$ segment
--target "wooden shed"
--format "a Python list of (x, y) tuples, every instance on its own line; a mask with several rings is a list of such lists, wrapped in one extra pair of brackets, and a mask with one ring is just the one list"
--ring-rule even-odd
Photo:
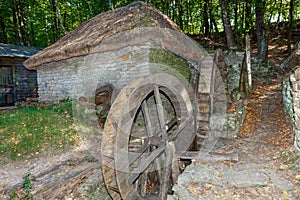
[(25, 101), (27, 97), (28, 98), (33, 98), (37, 97), (37, 75), (36, 70), (28, 70), (23, 66), (23, 62), (27, 59), (32, 55), (38, 52), (41, 48), (22, 46), (18, 46), (0, 43), (0, 106), (9, 106), (13, 105), (17, 102)]

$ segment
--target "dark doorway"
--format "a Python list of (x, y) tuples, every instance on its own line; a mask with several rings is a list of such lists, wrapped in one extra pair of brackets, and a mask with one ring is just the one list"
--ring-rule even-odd
[(11, 106), (15, 105), (16, 100), (15, 95), (15, 84), (14, 71), (13, 67), (9, 66), (0, 66), (0, 106)]

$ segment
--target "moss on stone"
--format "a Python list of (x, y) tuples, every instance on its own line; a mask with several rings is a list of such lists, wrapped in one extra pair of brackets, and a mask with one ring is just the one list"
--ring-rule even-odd
[(168, 66), (176, 72), (177, 72), (190, 82), (192, 76), (190, 68), (188, 62), (182, 58), (170, 52), (163, 49), (152, 48), (151, 50), (150, 48), (149, 58), (149, 62), (152, 63), (156, 63)]

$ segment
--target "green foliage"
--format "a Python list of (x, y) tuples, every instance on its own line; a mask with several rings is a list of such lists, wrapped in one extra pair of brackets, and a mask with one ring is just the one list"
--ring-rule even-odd
[(33, 156), (47, 150), (49, 148), (63, 148), (69, 145), (74, 145), (78, 139), (78, 136), (74, 127), (72, 117), (72, 105), (71, 101), (65, 101), (58, 104), (39, 104), (14, 110), (1, 111), (0, 120), (0, 157), (8, 157), (15, 160), (15, 159)]
[[(100, 13), (132, 3), (135, 0), (90, 0), (86, 1), (76, 0), (53, 0), (49, 1), (33, 0), (22, 0), (18, 1), (6, 0), (0, 0), (0, 42), (16, 44), (16, 30), (18, 30), (22, 44), (45, 47), (50, 45), (77, 27), (82, 23)], [(187, 1), (179, 0), (170, 1), (152, 0), (146, 2), (151, 3), (178, 24), (186, 33), (193, 34), (204, 34), (204, 28), (208, 21), (211, 37), (217, 30), (222, 31), (223, 25), (219, 0), (202, 0), (204, 1), (192, 0)], [(232, 25), (237, 32), (235, 37), (242, 38), (245, 32), (255, 28), (255, 6), (263, 6), (256, 3), (258, 0), (242, 0), (238, 1), (232, 0), (226, 0), (228, 11)], [(290, 0), (265, 0), (266, 4), (265, 17), (266, 22), (279, 22), (289, 20), (289, 6)], [(300, 19), (300, 0), (294, 0), (294, 14), (295, 20)], [(17, 19), (17, 23), (14, 25), (13, 13), (16, 13)], [(66, 32), (62, 31), (64, 26)], [(54, 1), (57, 1), (57, 5), (55, 5)], [(252, 12), (246, 12), (247, 9)]]
[(30, 172), (26, 172), (23, 176), (23, 187), (25, 190), (29, 190), (32, 189), (32, 184), (30, 179), (31, 175), (31, 173)]
[(31, 197), (30, 190), (31, 190), (33, 185), (32, 184), (30, 178), (31, 178), (31, 174), (30, 172), (26, 172), (23, 176), (23, 189), (25, 190), (25, 194), (23, 198), (22, 196), (22, 200), (27, 200), (31, 199)]
[(9, 200), (19, 200), (19, 199), (18, 195), (16, 191), (12, 191), (11, 195), (10, 196)]
[(22, 193), (19, 194), (15, 191), (13, 191), (11, 192), (9, 200), (28, 200), (32, 199), (31, 190), (33, 187), (33, 185), (31, 181), (32, 179), (32, 174), (30, 172), (26, 172), (23, 176), (23, 180), (22, 189), (23, 189)]

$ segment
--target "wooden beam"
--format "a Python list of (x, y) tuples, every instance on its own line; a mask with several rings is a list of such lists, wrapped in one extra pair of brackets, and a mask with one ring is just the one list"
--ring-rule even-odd
[(225, 161), (238, 162), (239, 160), (239, 159), (238, 153), (235, 152), (231, 153), (225, 153), (209, 152), (205, 158), (202, 156), (201, 156), (199, 151), (185, 151), (187, 152), (177, 153), (176, 152), (177, 158), (184, 159), (189, 159), (197, 161), (205, 161), (203, 160), (210, 161)]

